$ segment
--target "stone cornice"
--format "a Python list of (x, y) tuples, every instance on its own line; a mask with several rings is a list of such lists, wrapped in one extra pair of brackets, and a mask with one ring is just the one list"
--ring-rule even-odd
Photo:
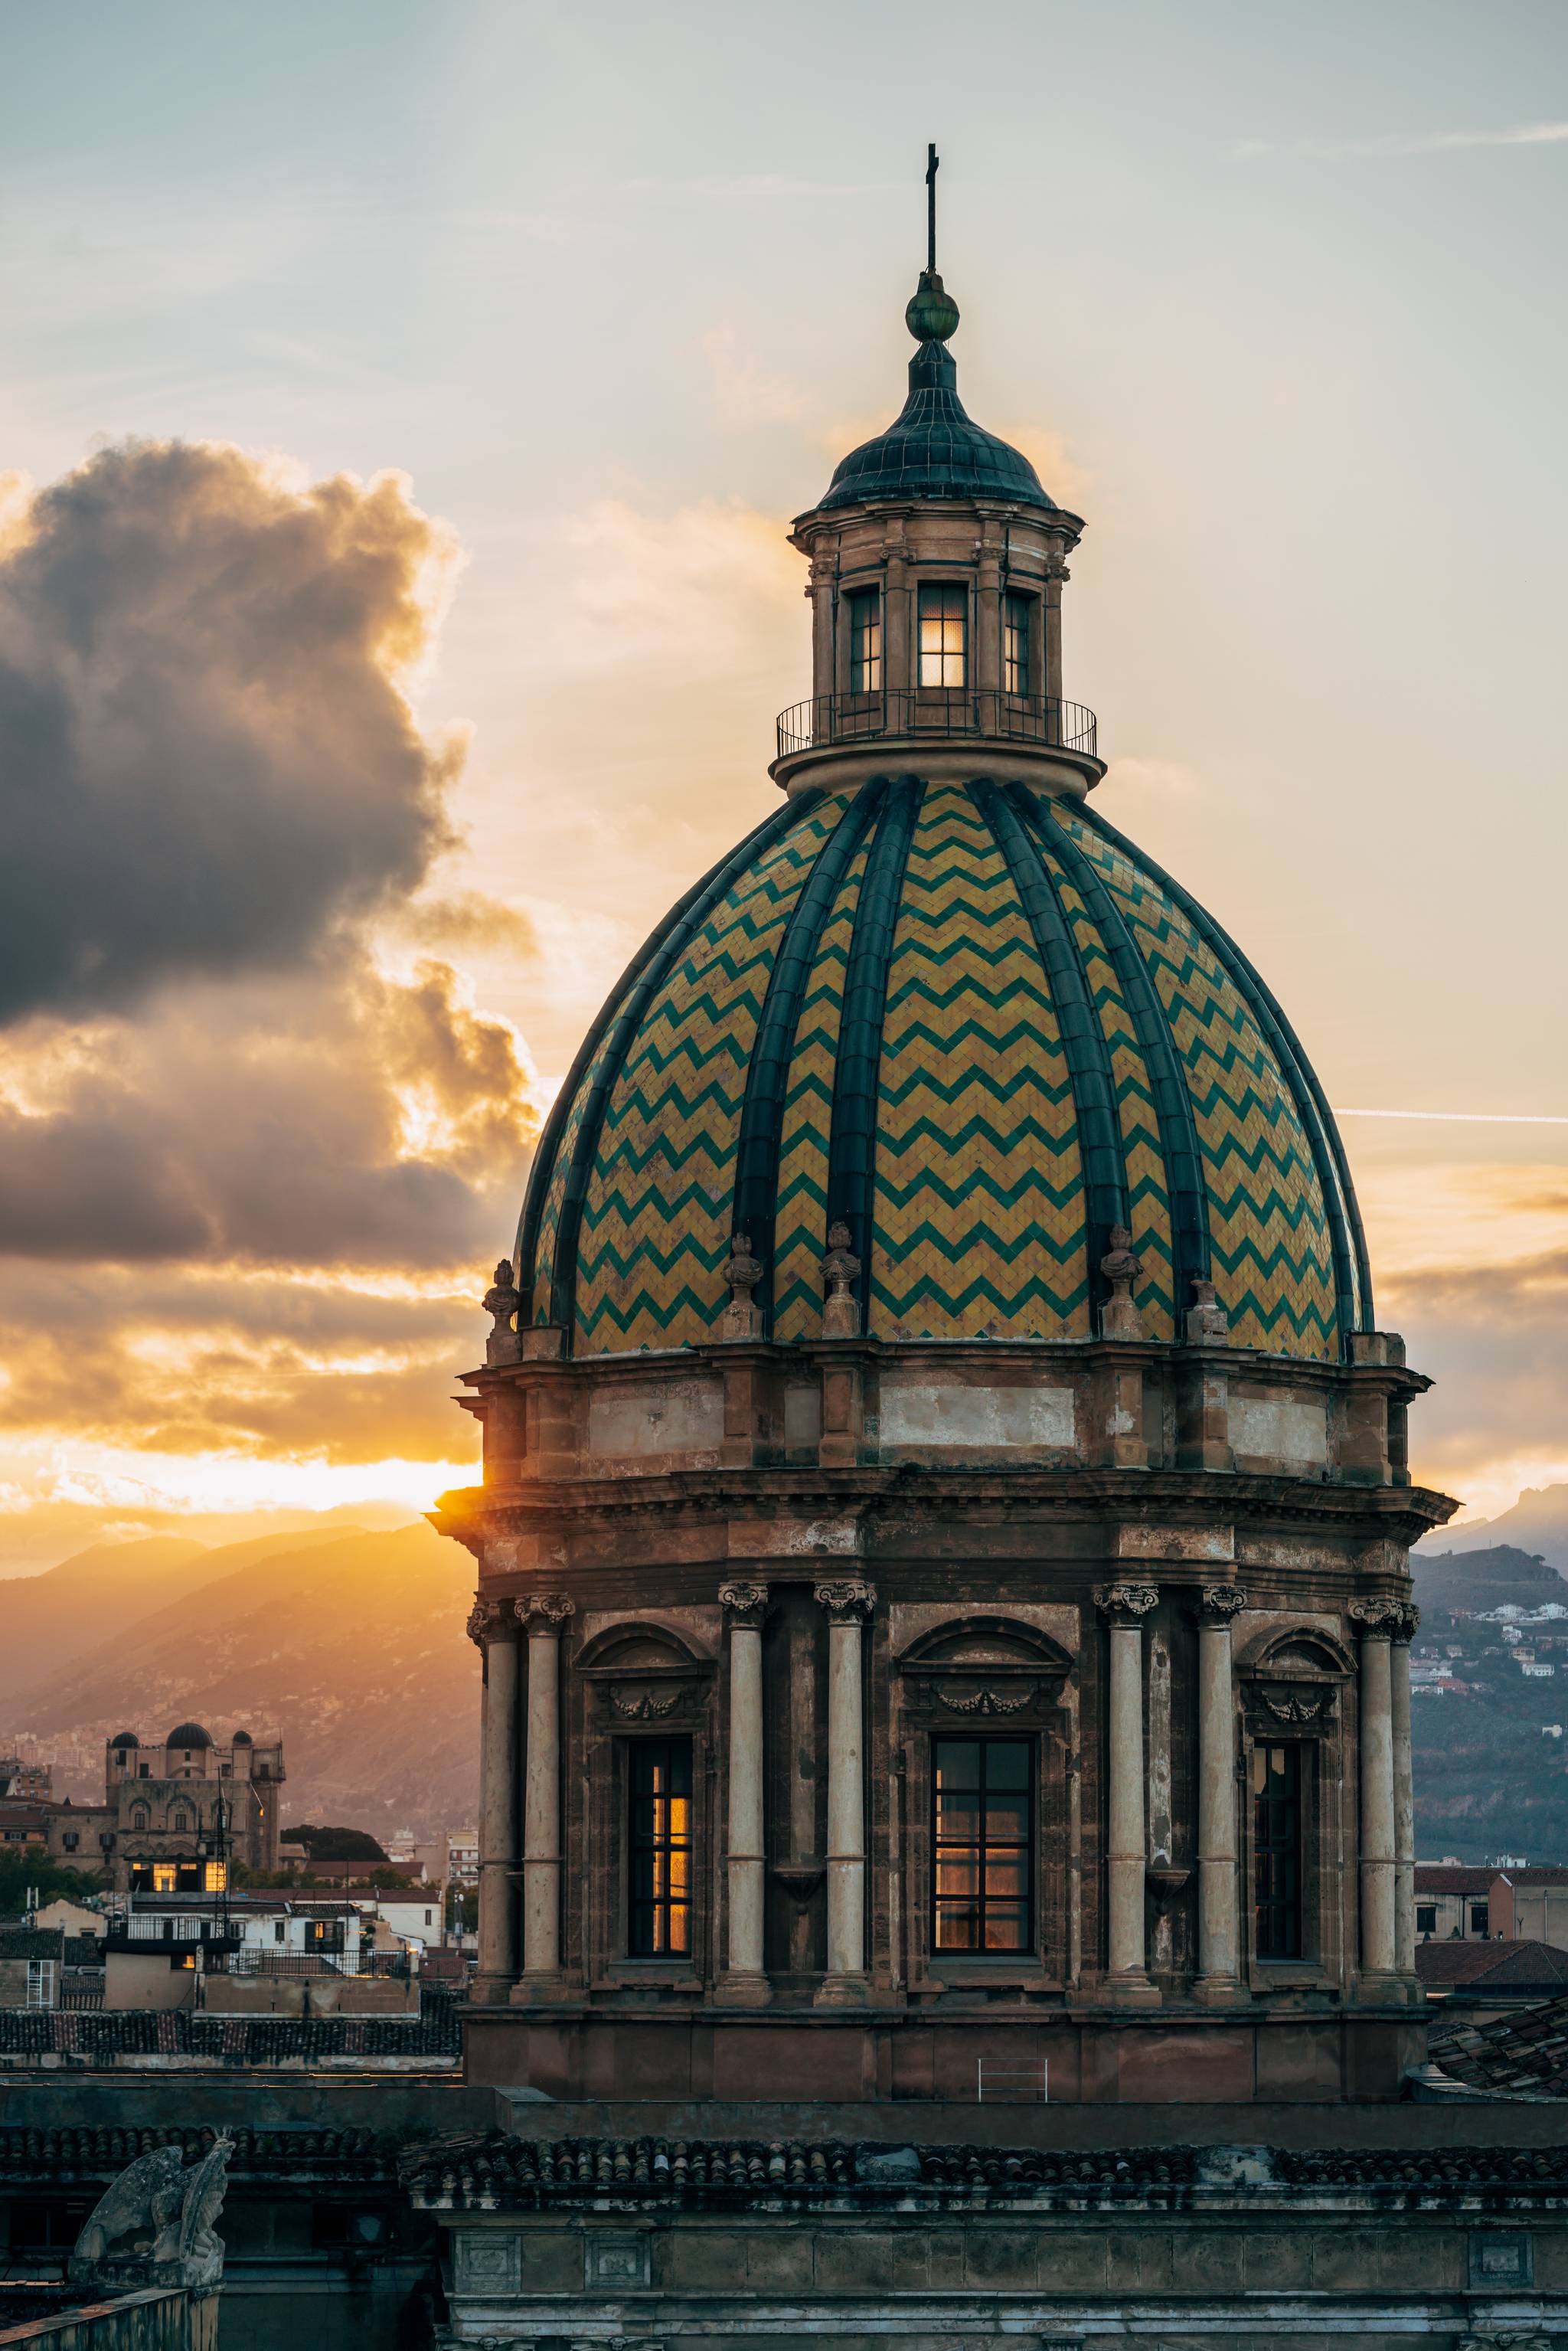
[(1452, 1514), (1453, 1499), (1425, 1488), (1343, 1486), (1288, 1476), (1082, 1468), (1057, 1469), (861, 1465), (837, 1471), (814, 1466), (668, 1472), (641, 1478), (541, 1479), (514, 1488), (453, 1489), (427, 1517), (439, 1532), (474, 1542), (505, 1534), (552, 1535), (591, 1529), (607, 1531), (653, 1514), (689, 1523), (734, 1519), (840, 1517), (858, 1508), (874, 1520), (988, 1514), (993, 1523), (1068, 1522), (1113, 1518), (1124, 1522), (1209, 1526), (1219, 1517), (1231, 1523), (1343, 1532), (1367, 1542), (1383, 1537), (1409, 1547)]

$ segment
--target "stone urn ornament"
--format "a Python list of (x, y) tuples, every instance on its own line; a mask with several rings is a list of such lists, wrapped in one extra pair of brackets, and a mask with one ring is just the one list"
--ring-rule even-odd
[(750, 1235), (737, 1234), (733, 1238), (730, 1254), (721, 1271), (729, 1290), (729, 1301), (724, 1311), (721, 1328), (724, 1340), (747, 1340), (761, 1336), (762, 1315), (752, 1295), (763, 1273), (762, 1264), (753, 1253)]
[(1108, 1252), (1101, 1261), (1099, 1270), (1111, 1286), (1111, 1294), (1101, 1310), (1102, 1336), (1108, 1340), (1141, 1342), (1145, 1333), (1131, 1290), (1139, 1272), (1139, 1261), (1132, 1249), (1133, 1234), (1120, 1224), (1110, 1230)]
[(826, 1291), (821, 1332), (824, 1338), (852, 1338), (860, 1336), (860, 1306), (852, 1287), (861, 1271), (861, 1260), (852, 1252), (850, 1227), (841, 1220), (831, 1226), (828, 1235), (828, 1249), (821, 1265)]
[(494, 1326), (486, 1343), (486, 1364), (491, 1367), (519, 1362), (521, 1352), (519, 1338), (511, 1322), (519, 1311), (523, 1301), (514, 1280), (512, 1262), (508, 1259), (497, 1262), (492, 1283), (482, 1300), (484, 1311), (491, 1315)]

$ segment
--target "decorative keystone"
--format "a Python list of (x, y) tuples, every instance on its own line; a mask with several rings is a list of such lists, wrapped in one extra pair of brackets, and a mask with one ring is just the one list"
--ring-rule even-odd
[(1140, 1342), (1145, 1333), (1131, 1290), (1139, 1272), (1139, 1262), (1132, 1249), (1133, 1234), (1124, 1226), (1114, 1226), (1109, 1235), (1109, 1250), (1099, 1265), (1101, 1272), (1111, 1286), (1111, 1295), (1101, 1310), (1102, 1336), (1107, 1340)]
[(1155, 1586), (1123, 1583), (1096, 1588), (1093, 1594), (1096, 1606), (1111, 1623), (1135, 1624), (1158, 1604), (1159, 1593)]
[(747, 1340), (761, 1335), (761, 1312), (752, 1295), (762, 1276), (763, 1267), (753, 1252), (750, 1236), (737, 1233), (732, 1240), (731, 1253), (722, 1269), (722, 1276), (730, 1290), (729, 1302), (724, 1311), (720, 1331), (725, 1340)]
[(824, 1338), (854, 1338), (860, 1335), (860, 1307), (852, 1288), (862, 1270), (860, 1259), (852, 1252), (850, 1227), (841, 1221), (831, 1226), (828, 1234), (828, 1250), (822, 1261), (822, 1273), (827, 1293), (823, 1310), (822, 1332)]
[(768, 1586), (763, 1583), (737, 1582), (725, 1584), (720, 1588), (719, 1598), (724, 1610), (735, 1625), (749, 1629), (760, 1629), (769, 1597)]
[(1216, 1287), (1212, 1281), (1195, 1278), (1192, 1283), (1193, 1302), (1186, 1316), (1186, 1332), (1187, 1344), (1195, 1346), (1223, 1346), (1228, 1343), (1229, 1334), (1228, 1311), (1218, 1301)]
[(818, 1584), (814, 1590), (814, 1597), (835, 1625), (867, 1622), (873, 1611), (875, 1595), (871, 1585), (857, 1580), (842, 1580)]
[(1204, 1587), (1199, 1593), (1197, 1604), (1200, 1619), (1209, 1623), (1228, 1626), (1231, 1621), (1248, 1604), (1247, 1593), (1232, 1583)]
[(497, 1262), (492, 1283), (482, 1301), (484, 1310), (493, 1317), (493, 1328), (486, 1343), (486, 1364), (491, 1367), (513, 1364), (521, 1360), (521, 1344), (511, 1322), (521, 1308), (522, 1299), (514, 1280), (512, 1262), (508, 1259)]

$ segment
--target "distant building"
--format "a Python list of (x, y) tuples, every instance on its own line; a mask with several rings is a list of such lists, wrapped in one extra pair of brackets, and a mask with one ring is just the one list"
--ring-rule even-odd
[(48, 1841), (51, 1853), (68, 1865), (99, 1869), (110, 1885), (121, 1891), (163, 1895), (211, 1893), (233, 1863), (268, 1872), (278, 1865), (284, 1760), (281, 1740), (259, 1744), (240, 1729), (227, 1747), (219, 1746), (203, 1725), (184, 1721), (156, 1744), (144, 1744), (136, 1732), (123, 1729), (106, 1743), (104, 1804), (50, 1807)]
[(0, 1799), (50, 1801), (52, 1796), (52, 1767), (50, 1763), (26, 1760), (21, 1755), (0, 1756)]
[(470, 1886), (478, 1885), (479, 1854), (477, 1830), (465, 1829), (449, 1834), (446, 1843), (445, 1884)]
[(1487, 1865), (1471, 1867), (1454, 1864), (1417, 1864), (1414, 1866), (1415, 1930), (1418, 1948), (1426, 1940), (1481, 1940), (1490, 1935), (1490, 1895), (1496, 1870)]
[(1490, 1896), (1490, 1931), (1496, 1937), (1534, 1940), (1568, 1952), (1568, 1867), (1515, 1867), (1494, 1874)]

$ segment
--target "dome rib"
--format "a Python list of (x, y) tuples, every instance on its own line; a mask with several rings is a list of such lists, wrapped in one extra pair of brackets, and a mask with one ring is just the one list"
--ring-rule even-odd
[[(609, 1098), (629, 1047), (649, 1002), (674, 962), (726, 891), (758, 853), (769, 850), (821, 797), (812, 791), (798, 796), (760, 823), (685, 897), (657, 935), (659, 945), (623, 999), (611, 998), (616, 1008), (613, 1020), (600, 1023), (600, 1038), (608, 1033), (610, 1042), (585, 1106), (568, 1172), (552, 1267), (550, 1321), (570, 1332), (575, 1311), (576, 1261), (585, 1198)], [(554, 1154), (547, 1157), (541, 1144), (528, 1205), (538, 1227)], [(559, 1101), (570, 1103), (576, 1088), (563, 1086)], [(591, 1055), (586, 1047), (579, 1061), (585, 1071)]]
[(1154, 1085), (1155, 1114), (1167, 1181), (1175, 1258), (1173, 1303), (1179, 1334), (1193, 1280), (1210, 1279), (1211, 1257), (1200, 1146), (1191, 1098), (1171, 1033), (1145, 961), (1121, 914), (1091, 862), (1037, 797), (1016, 784), (1010, 790), (1024, 824), (1042, 848), (1049, 845), (1069, 873), (1103, 941), (1131, 1014), (1138, 1044)]
[(1337, 1320), (1342, 1354), (1348, 1354), (1349, 1333), (1374, 1328), (1370, 1270), (1363, 1227), (1342, 1139), (1319, 1080), (1276, 998), (1241, 948), (1207, 911), (1147, 854), (1137, 849), (1097, 811), (1083, 804), (1074, 811), (1079, 819), (1151, 876), (1174, 903), (1223, 965), (1286, 1076), (1311, 1148), (1329, 1226), (1334, 1262)]
[(785, 1095), (803, 998), (829, 916), (855, 855), (883, 808), (889, 789), (887, 778), (874, 778), (858, 792), (822, 846), (792, 913), (771, 974), (747, 1072), (737, 1153), (732, 1234), (747, 1236), (763, 1271), (754, 1294), (767, 1332), (771, 1329), (777, 1199)]
[(1080, 958), (1049, 871), (1030, 842), (1014, 806), (993, 781), (973, 782), (968, 789), (1002, 854), (1046, 971), (1067, 1063), (1079, 1133), (1090, 1225), (1087, 1255), (1091, 1303), (1098, 1308), (1108, 1290), (1099, 1267), (1113, 1227), (1129, 1223), (1128, 1186), (1111, 1058), (1103, 1026), (1089, 992)]
[(843, 1010), (834, 1076), (827, 1193), (827, 1225), (846, 1222), (862, 1265), (857, 1285), (863, 1319), (868, 1311), (882, 1048), (888, 971), (908, 855), (925, 788), (920, 778), (904, 774), (888, 785), (859, 896), (845, 979)]

